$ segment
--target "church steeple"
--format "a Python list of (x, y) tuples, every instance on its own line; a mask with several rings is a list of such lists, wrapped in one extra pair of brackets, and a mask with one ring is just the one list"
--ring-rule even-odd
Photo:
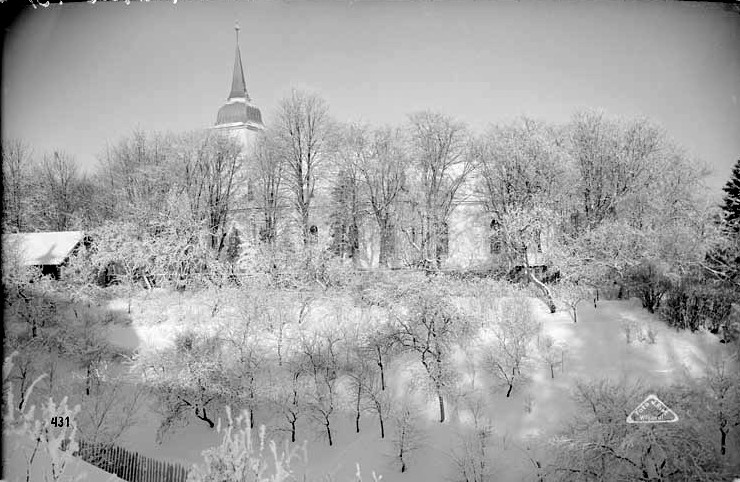
[(237, 21), (235, 26), (236, 38), (235, 58), (231, 92), (228, 99), (241, 98), (245, 98), (246, 100), (250, 100), (246, 87), (239, 45), (239, 32), (240, 28)]
[(239, 45), (239, 26), (237, 22), (235, 27), (236, 35), (236, 44), (234, 65), (231, 90), (226, 103), (219, 110), (215, 127), (220, 128), (236, 129), (245, 128), (252, 130), (263, 130), (264, 126), (262, 122), (261, 113), (259, 109), (253, 104), (247, 91)]

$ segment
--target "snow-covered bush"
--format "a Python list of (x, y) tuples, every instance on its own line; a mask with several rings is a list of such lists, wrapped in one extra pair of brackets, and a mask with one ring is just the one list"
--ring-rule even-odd
[(188, 478), (188, 482), (282, 482), (293, 479), (293, 474), (290, 464), (297, 459), (306, 460), (306, 444), (290, 447), (286, 441), (284, 448), (279, 450), (274, 440), (267, 441), (265, 435), (265, 427), (261, 426), (256, 440), (249, 425), (250, 415), (245, 411), (233, 419), (230, 408), (226, 406), (227, 426), (222, 428), (220, 420), (216, 431), (223, 434), (222, 444), (202, 452), (205, 459), (204, 465), (195, 465)]
[(702, 327), (716, 333), (720, 328), (722, 323), (730, 313), (732, 303), (737, 301), (738, 293), (729, 287), (710, 282), (703, 282), (688, 279), (677, 284), (668, 292), (660, 313), (664, 320), (671, 326), (681, 329), (688, 329), (695, 331)]
[[(79, 404), (71, 409), (68, 405), (68, 398), (64, 397), (58, 404), (50, 396), (41, 407), (41, 414), (37, 416), (36, 405), (27, 403), (15, 404), (12, 384), (8, 380), (13, 367), (15, 353), (5, 358), (3, 365), (3, 387), (4, 409), (2, 421), (3, 434), (13, 434), (32, 441), (29, 449), (22, 445), (17, 448), (23, 451), (26, 464), (26, 480), (30, 479), (31, 473), (38, 474), (33, 463), (38, 462), (37, 455), (42, 452), (46, 454), (49, 465), (41, 468), (45, 480), (57, 481), (61, 479), (68, 463), (74, 453), (78, 450), (76, 417), (80, 409)], [(31, 385), (24, 397), (24, 403), (28, 400), (36, 384), (47, 375), (41, 375)]]
[[(554, 459), (548, 468), (549, 480), (575, 481), (594, 480), (732, 480), (729, 476), (737, 471), (737, 457), (729, 457), (723, 452), (718, 425), (731, 418), (718, 419), (715, 414), (726, 413), (731, 398), (725, 397), (718, 401), (716, 391), (708, 392), (712, 382), (703, 381), (694, 387), (676, 386), (656, 389), (639, 384), (603, 380), (576, 384), (574, 398), (578, 409), (575, 416), (561, 433), (549, 442)], [(679, 416), (679, 423), (649, 424), (626, 424), (626, 418), (650, 392), (655, 392), (660, 399)], [(726, 376), (717, 386), (728, 387)]]

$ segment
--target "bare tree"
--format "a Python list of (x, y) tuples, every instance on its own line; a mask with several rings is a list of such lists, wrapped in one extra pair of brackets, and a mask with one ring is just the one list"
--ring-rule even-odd
[(72, 217), (77, 207), (77, 183), (79, 179), (78, 167), (72, 156), (60, 151), (55, 151), (51, 154), (44, 155), (40, 168), (41, 180), (40, 184), (47, 204), (42, 216), (49, 228), (58, 231), (67, 231), (71, 226)]
[(122, 375), (110, 377), (106, 374), (106, 379), (101, 383), (96, 385), (89, 395), (81, 399), (81, 408), (78, 418), (78, 424), (80, 432), (85, 441), (95, 444), (111, 445), (118, 443), (121, 437), (138, 422), (138, 414), (144, 400), (145, 388)]
[(297, 433), (297, 422), (304, 417), (307, 407), (306, 398), (309, 390), (307, 369), (299, 358), (294, 356), (284, 360), (282, 364), (272, 371), (272, 377), (274, 381), (268, 395), (270, 402), (275, 406), (276, 410), (285, 420), (288, 424), (288, 430), (291, 435), (291, 442), (295, 444)]
[(227, 345), (227, 365), (230, 380), (229, 387), (234, 392), (229, 398), (248, 408), (250, 429), (255, 427), (255, 414), (263, 389), (263, 377), (267, 357), (262, 344), (261, 333), (262, 314), (255, 299), (248, 299), (249, 307), (246, 302), (242, 307), (243, 318), (237, 323), (231, 324), (224, 332), (224, 338)]
[[(640, 200), (636, 195), (657, 181), (657, 176), (664, 165), (660, 155), (665, 147), (662, 134), (659, 130), (643, 119), (626, 124), (605, 119), (602, 113), (590, 111), (576, 113), (569, 127), (570, 139), (569, 147), (579, 174), (580, 183), (579, 190), (587, 228), (592, 229), (601, 222), (616, 215), (631, 196), (634, 202)], [(633, 207), (640, 209), (639, 204)]]
[(386, 268), (395, 253), (396, 219), (398, 215), (398, 203), (406, 181), (406, 171), (408, 167), (408, 154), (402, 130), (387, 127), (371, 130), (365, 126), (353, 126), (350, 130), (348, 138), (349, 158), (361, 181), (363, 195), (378, 226), (380, 233), (379, 265)]
[(565, 281), (561, 281), (557, 287), (557, 298), (564, 303), (568, 308), (569, 313), (575, 324), (578, 320), (578, 306), (582, 301), (593, 299), (593, 291), (587, 287), (582, 283), (576, 283)]
[(395, 315), (395, 326), (394, 338), (399, 345), (419, 356), (439, 403), (440, 423), (445, 422), (444, 394), (451, 381), (450, 353), (454, 343), (464, 339), (467, 334), (468, 328), (464, 318), (451, 303), (443, 291), (429, 286), (404, 293), (403, 297), (408, 300), (408, 311)]
[(331, 249), (337, 255), (343, 258), (356, 259), (360, 248), (360, 227), (362, 215), (362, 209), (360, 203), (360, 180), (357, 170), (350, 165), (345, 166), (336, 174), (331, 192), (331, 201), (330, 226), (332, 233), (332, 242)]
[(551, 379), (554, 379), (555, 367), (560, 366), (562, 370), (566, 347), (561, 343), (556, 342), (551, 336), (547, 335), (539, 338), (539, 349), (543, 359), (549, 368), (551, 373)]
[(3, 205), (3, 225), (9, 231), (22, 232), (31, 230), (31, 214), (30, 210), (32, 178), (34, 167), (30, 147), (20, 139), (4, 139), (2, 143)]
[(215, 424), (208, 411), (220, 404), (228, 403), (230, 392), (229, 383), (226, 377), (220, 345), (217, 338), (191, 332), (178, 333), (174, 347), (161, 352), (147, 352), (141, 355), (137, 362), (143, 376), (152, 389), (159, 402), (158, 410), (163, 417), (157, 435), (159, 441), (174, 428), (187, 422), (187, 414), (190, 413), (213, 429)]
[(362, 393), (365, 400), (363, 406), (363, 410), (377, 415), (381, 439), (385, 437), (385, 424), (391, 409), (391, 394), (381, 386), (377, 377), (372, 378), (365, 378)]
[(326, 102), (316, 95), (295, 90), (290, 97), (283, 100), (280, 105), (275, 128), (277, 137), (280, 141), (281, 153), (285, 161), (286, 180), (292, 194), (292, 202), (300, 221), (304, 245), (308, 245), (311, 238), (310, 230), (311, 226), (310, 219), (311, 206), (318, 174), (322, 163), (327, 156), (330, 121)]
[(460, 439), (458, 448), (452, 454), (453, 460), (457, 468), (457, 473), (454, 480), (462, 482), (485, 482), (490, 480), (494, 477), (494, 473), (492, 465), (490, 461), (489, 447), (492, 434), (492, 430), (490, 426), (478, 426), (477, 420), (473, 429), (465, 429), (459, 436)]
[(251, 185), (254, 192), (248, 194), (249, 198), (254, 194), (254, 200), (262, 214), (264, 224), (259, 233), (261, 240), (271, 245), (275, 242), (284, 198), (283, 180), (285, 165), (274, 134), (268, 131), (260, 134), (255, 145), (249, 164)]
[(493, 329), (495, 344), (493, 349), (487, 352), (484, 359), (485, 366), (493, 376), (503, 382), (507, 388), (506, 397), (510, 397), (514, 387), (519, 385), (526, 381), (526, 375), (521, 372), (529, 357), (530, 345), (539, 331), (539, 326), (535, 321), (526, 299), (502, 300), (497, 322)]
[(477, 186), (477, 193), (491, 217), (492, 244), (502, 251), (510, 269), (515, 266), (523, 267), (525, 276), (543, 291), (552, 312), (555, 308), (550, 291), (537, 277), (532, 267), (534, 257), (543, 257), (548, 248), (546, 241), (547, 233), (560, 224), (558, 213), (566, 211), (569, 201), (569, 175), (559, 133), (555, 129), (527, 118), (506, 126), (492, 128), (483, 136), (476, 146), (480, 169)]
[(555, 458), (548, 468), (553, 480), (581, 481), (590, 480), (725, 480), (732, 471), (721, 459), (712, 441), (707, 438), (703, 425), (695, 415), (704, 412), (704, 408), (698, 409), (682, 390), (674, 387), (662, 390), (658, 394), (659, 398), (681, 416), (680, 428), (673, 424), (652, 424), (634, 425), (625, 423), (627, 416), (646, 396), (645, 388), (637, 384), (601, 382), (576, 385), (575, 397), (579, 411), (567, 429), (551, 442)]
[(242, 148), (237, 140), (225, 134), (203, 133), (197, 132), (185, 141), (192, 144), (191, 148), (181, 152), (179, 161), (182, 172), (183, 188), (189, 202), (192, 218), (203, 224), (211, 236), (211, 248), (220, 253), (224, 246), (227, 230), (227, 223), (233, 202), (237, 174), (240, 170), (243, 161)]
[(395, 430), (393, 436), (393, 442), (396, 452), (396, 456), (402, 473), (407, 470), (407, 465), (410, 455), (421, 447), (422, 434), (418, 426), (418, 409), (410, 399), (409, 394), (402, 396), (398, 406), (394, 408), (394, 414)]
[(311, 336), (304, 333), (301, 341), (303, 358), (306, 369), (311, 380), (311, 390), (308, 395), (308, 403), (313, 417), (325, 427), (328, 443), (332, 447), (333, 441), (331, 427), (331, 417), (337, 407), (336, 394), (340, 368), (338, 346), (341, 339), (340, 335), (330, 330), (320, 334), (315, 333)]
[(116, 220), (124, 220), (133, 221), (143, 227), (148, 226), (149, 220), (157, 218), (167, 194), (172, 187), (177, 171), (169, 163), (172, 140), (161, 135), (137, 130), (129, 136), (122, 139), (115, 145), (107, 147), (100, 157), (100, 169), (98, 176), (108, 195), (101, 199), (106, 203), (106, 212)]
[(470, 140), (465, 125), (439, 113), (429, 112), (420, 112), (410, 116), (410, 129), (411, 155), (420, 201), (414, 201), (414, 193), (408, 198), (415, 218), (414, 225), (419, 229), (418, 233), (406, 230), (406, 237), (416, 249), (422, 262), (438, 269), (447, 250), (447, 229), (449, 218), (455, 207), (462, 186), (475, 167), (469, 147)]

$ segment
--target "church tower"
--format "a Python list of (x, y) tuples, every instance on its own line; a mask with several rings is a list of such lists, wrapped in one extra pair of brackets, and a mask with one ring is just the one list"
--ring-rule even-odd
[(236, 35), (236, 48), (231, 90), (226, 102), (218, 111), (215, 129), (225, 131), (239, 139), (246, 150), (251, 145), (256, 133), (264, 129), (260, 110), (252, 102), (246, 87), (239, 46), (239, 29), (238, 22), (235, 27)]

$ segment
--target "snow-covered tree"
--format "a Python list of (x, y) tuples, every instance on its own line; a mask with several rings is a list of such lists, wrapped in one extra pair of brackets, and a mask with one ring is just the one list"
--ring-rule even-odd
[(724, 193), (725, 193), (722, 206), (725, 221), (729, 229), (737, 233), (740, 229), (740, 159), (738, 159), (733, 168), (732, 175), (723, 188)]
[(418, 261), (429, 267), (436, 269), (440, 267), (447, 250), (448, 238), (447, 228), (450, 217), (463, 193), (463, 185), (470, 176), (475, 167), (470, 147), (470, 138), (466, 125), (448, 116), (435, 112), (425, 111), (412, 114), (409, 118), (409, 127), (411, 168), (409, 174), (407, 205), (411, 207), (410, 218), (404, 222), (403, 231), (407, 240), (414, 250)]
[(450, 301), (449, 293), (432, 283), (405, 289), (400, 298), (405, 300), (406, 309), (394, 314), (393, 328), (395, 341), (404, 349), (417, 355), (426, 372), (431, 388), (439, 403), (440, 423), (444, 422), (446, 417), (444, 400), (445, 392), (450, 385), (454, 376), (451, 364), (452, 347), (469, 335), (469, 326), (466, 319)]
[(526, 382), (527, 374), (523, 370), (530, 359), (531, 345), (541, 327), (536, 322), (526, 299), (515, 299), (513, 300), (502, 300), (496, 317), (495, 324), (491, 328), (493, 336), (493, 345), (484, 353), (484, 365), (490, 374), (507, 388), (506, 397), (510, 397), (514, 388)]

